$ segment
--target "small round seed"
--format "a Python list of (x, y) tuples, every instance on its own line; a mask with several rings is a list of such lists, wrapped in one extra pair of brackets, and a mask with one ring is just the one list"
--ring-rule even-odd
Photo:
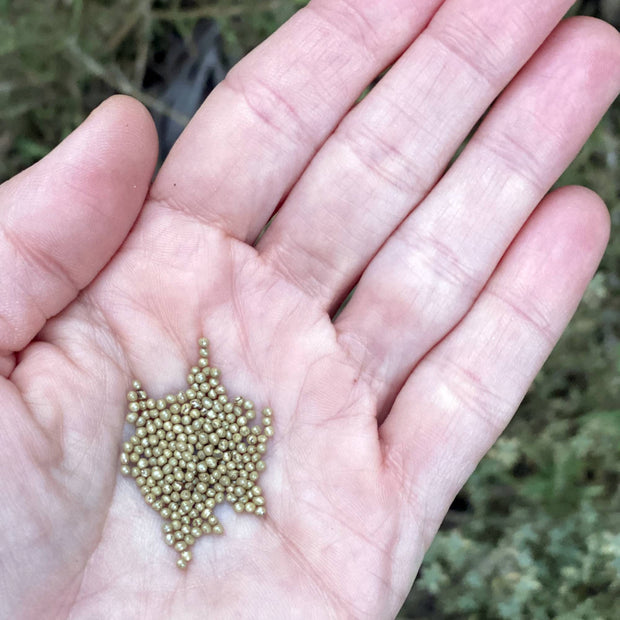
[(162, 398), (148, 398), (138, 381), (133, 382), (131, 391), (127, 393), (127, 422), (136, 426), (135, 433), (123, 446), (120, 458), (121, 474), (132, 476), (145, 500), (166, 520), (162, 526), (165, 542), (181, 553), (176, 565), (185, 569), (192, 558), (189, 548), (204, 534), (222, 535), (224, 529), (212, 511), (220, 502), (229, 501), (236, 512), (253, 513), (259, 516), (267, 514), (261, 488), (255, 484), (265, 466), (263, 456), (266, 452), (268, 440), (274, 433), (271, 408), (263, 408), (261, 426), (248, 427), (256, 415), (253, 401), (240, 397), (230, 400), (222, 383), (220, 370), (209, 364), (208, 340), (200, 338), (200, 361), (188, 371), (188, 388), (176, 394), (171, 393)]

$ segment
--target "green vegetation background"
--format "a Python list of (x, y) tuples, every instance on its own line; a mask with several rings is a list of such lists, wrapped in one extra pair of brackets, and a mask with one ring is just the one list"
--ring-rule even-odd
[[(612, 619), (620, 616), (620, 152), (620, 105), (616, 103), (560, 183), (581, 183), (599, 192), (609, 206), (613, 222), (612, 240), (599, 271), (567, 333), (537, 379), (512, 424), (459, 495), (423, 565), (421, 573), (399, 617), (404, 618)], [(156, 96), (141, 91), (148, 65), (178, 36), (189, 39), (197, 18), (215, 18), (222, 27), (227, 57), (238, 60), (306, 2), (302, 0), (36, 0), (0, 0), (0, 181), (38, 160), (83, 120), (87, 113), (104, 98), (115, 91), (133, 94), (161, 112), (163, 106)], [(571, 12), (601, 16), (618, 25), (620, 21), (620, 0), (581, 0)]]

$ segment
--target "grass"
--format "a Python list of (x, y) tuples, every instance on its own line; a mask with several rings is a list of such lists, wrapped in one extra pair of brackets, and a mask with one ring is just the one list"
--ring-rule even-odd
[[(615, 519), (620, 512), (620, 243), (620, 105), (615, 104), (559, 184), (578, 183), (594, 189), (605, 199), (612, 217), (612, 242), (575, 318), (530, 391), (513, 423), (458, 497), (424, 563), (418, 581), (401, 612), (401, 618), (612, 618), (620, 590), (620, 539)], [(171, 113), (152, 92), (143, 88), (149, 67), (162, 55), (172, 39), (181, 37), (189, 41), (198, 18), (213, 18), (220, 23), (229, 59), (239, 59), (306, 2), (299, 0), (210, 1), (164, 0), (0, 0), (0, 179), (6, 179), (41, 158), (81, 122), (92, 108), (115, 91), (133, 95), (161, 114)], [(609, 17), (620, 15), (620, 0), (582, 0), (570, 12)]]

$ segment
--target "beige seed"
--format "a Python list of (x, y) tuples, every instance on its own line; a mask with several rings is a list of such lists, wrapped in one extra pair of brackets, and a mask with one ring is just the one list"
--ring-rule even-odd
[(252, 513), (262, 516), (266, 513), (262, 491), (255, 483), (265, 465), (262, 459), (268, 440), (273, 434), (271, 408), (262, 409), (262, 425), (248, 428), (248, 421), (255, 418), (254, 403), (239, 396), (230, 402), (217, 368), (209, 365), (208, 340), (200, 339), (200, 361), (190, 369), (187, 379), (189, 386), (186, 390), (157, 399), (149, 398), (136, 380), (127, 396), (128, 408), (127, 421), (136, 426), (135, 434), (122, 446), (121, 473), (132, 476), (145, 499), (166, 521), (163, 528), (166, 544), (174, 546), (181, 555), (177, 564), (184, 569), (192, 558), (188, 548), (203, 534), (222, 535), (224, 529), (212, 511), (220, 502), (229, 501), (236, 512)]
[(189, 563), (190, 562), (192, 558), (192, 554), (191, 551), (187, 550), (181, 552), (180, 557), (181, 555), (181, 559), (187, 563)]

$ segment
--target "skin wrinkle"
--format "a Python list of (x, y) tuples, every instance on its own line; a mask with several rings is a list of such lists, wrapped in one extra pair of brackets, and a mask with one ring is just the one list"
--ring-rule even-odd
[[(37, 248), (35, 243), (26, 242), (25, 238), (21, 238), (8, 227), (3, 227), (4, 238), (19, 256), (32, 268), (32, 273), (42, 272), (51, 276), (53, 280), (57, 282), (57, 289), (64, 285), (67, 290), (66, 299), (73, 299), (85, 283), (81, 283), (74, 279), (62, 262), (55, 258), (52, 253), (47, 252), (43, 249)], [(49, 312), (40, 311), (45, 321), (56, 313), (58, 308), (54, 305)], [(33, 293), (28, 293), (29, 303), (35, 303), (38, 296)]]
[(550, 322), (546, 315), (549, 313), (537, 308), (531, 303), (530, 308), (526, 309), (520, 306), (517, 301), (511, 299), (493, 287), (487, 287), (484, 292), (489, 296), (500, 302), (507, 307), (514, 316), (532, 328), (537, 336), (543, 339), (549, 347), (554, 347), (557, 340), (557, 335), (553, 330)]
[[(402, 199), (406, 200), (408, 196), (417, 194), (423, 185), (420, 181), (423, 177), (419, 165), (415, 159), (408, 156), (395, 145), (380, 138), (378, 133), (374, 136), (369, 128), (357, 125), (355, 132), (350, 132), (344, 136), (344, 146), (366, 170), (386, 183), (391, 191), (402, 195)], [(401, 217), (401, 222), (406, 216), (405, 212)], [(372, 144), (372, 152), (367, 148)], [(393, 167), (397, 167), (394, 172)]]
[[(88, 570), (95, 561), (96, 563), (95, 553), (102, 541), (112, 514), (111, 507), (114, 496), (114, 488), (116, 485), (116, 478), (111, 492), (105, 513), (105, 518), (100, 530), (95, 544), (94, 544), (90, 553), (84, 564), (78, 590), (76, 592), (72, 606), (69, 611), (72, 611), (78, 603), (82, 604), (90, 598), (96, 597), (101, 591), (105, 591), (110, 585), (102, 582), (100, 589), (92, 589), (90, 595), (82, 591)], [(112, 571), (106, 574), (110, 574), (110, 581), (112, 581)], [(71, 618), (72, 614), (68, 616)]]
[[(390, 119), (390, 123), (400, 125), (404, 120), (408, 125), (408, 134), (411, 140), (423, 143), (428, 147), (429, 159), (428, 165), (432, 165), (434, 161), (440, 162), (444, 158), (442, 154), (445, 150), (437, 133), (437, 124), (422, 122), (418, 105), (407, 107), (399, 100), (399, 95), (390, 84), (385, 84), (375, 93), (377, 101), (381, 101), (381, 107), (391, 111), (384, 115)], [(408, 183), (413, 186), (410, 190), (414, 199), (427, 191), (419, 188), (428, 188), (433, 185), (432, 181), (425, 180), (428, 176), (419, 174), (419, 165), (414, 163), (413, 159), (405, 154), (403, 150), (392, 145), (376, 131), (376, 128), (365, 120), (364, 115), (359, 112), (360, 122), (356, 124), (345, 119), (335, 135), (344, 132), (346, 140), (353, 141), (358, 133), (364, 137), (367, 146), (375, 147), (377, 141), (383, 153), (387, 155), (394, 153), (404, 161), (403, 171), (405, 175), (414, 176), (418, 184)], [(439, 78), (439, 73), (433, 82), (429, 84), (429, 94), (436, 92)], [(442, 168), (441, 163), (437, 163), (434, 176), (440, 175)], [(414, 101), (413, 97), (419, 98), (421, 94), (413, 95), (410, 104)], [(418, 137), (423, 135), (423, 141)]]
[[(60, 406), (55, 413), (51, 413), (47, 416), (48, 420), (48, 424), (44, 424), (40, 418), (35, 419), (37, 424), (49, 437), (54, 432), (64, 440), (59, 443), (60, 452), (55, 460), (56, 466), (62, 466), (66, 460), (64, 455), (66, 451), (65, 447), (64, 416), (64, 410)], [(70, 364), (75, 369), (77, 376), (83, 373), (83, 367), (75, 361), (63, 343), (61, 339), (56, 338), (53, 345), (45, 340), (41, 340), (39, 346), (47, 346), (51, 347), (55, 354), (59, 353), (66, 363)], [(108, 353), (105, 347), (96, 346), (92, 346), (99, 351), (99, 356), (105, 357), (114, 368), (115, 366), (121, 375), (126, 374), (126, 369), (121, 366), (117, 359)], [(108, 325), (101, 322), (105, 315), (91, 314), (91, 320), (88, 324), (89, 331), (93, 334), (91, 339), (94, 344), (97, 339), (94, 333), (98, 321), (104, 332), (108, 329)], [(106, 418), (98, 418), (97, 425), (100, 428)], [(89, 450), (84, 452), (84, 459), (88, 453), (92, 454), (94, 451)], [(77, 468), (79, 464), (68, 470), (69, 473)], [(89, 444), (94, 445), (95, 438), (94, 436)], [(34, 404), (32, 401), (30, 409), (34, 409)], [(23, 400), (27, 401), (26, 395)], [(96, 306), (91, 305), (91, 309)]]
[(383, 385), (384, 380), (378, 377), (377, 369), (372, 367), (370, 363), (372, 357), (369, 346), (369, 343), (356, 332), (349, 330), (342, 332), (335, 325), (337, 333), (337, 340), (338, 346), (342, 348), (347, 356), (352, 367), (356, 372), (357, 380), (366, 382), (368, 392), (374, 396), (373, 410), (377, 410), (376, 394), (379, 387)]
[[(237, 326), (236, 332), (237, 336), (240, 341), (245, 363), (250, 373), (255, 377), (260, 377), (262, 373), (257, 364), (256, 356), (253, 354), (252, 339), (246, 328), (247, 322), (244, 321), (244, 311), (243, 294), (239, 292), (239, 281), (243, 273), (237, 275), (234, 275), (230, 285), (231, 291), (231, 298), (233, 310), (233, 320)], [(230, 260), (231, 264), (235, 263), (232, 255), (237, 248), (231, 243), (230, 248), (231, 255)]]
[[(378, 552), (383, 556), (389, 555), (388, 549), (387, 545), (379, 545), (372, 535), (378, 532), (384, 525), (379, 525), (374, 531), (367, 534), (355, 531), (350, 524), (338, 516), (338, 511), (336, 507), (332, 505), (333, 512), (329, 512), (318, 505), (310, 502), (302, 498), (301, 502), (309, 508), (310, 512), (314, 512), (318, 514), (322, 514), (332, 520), (336, 521), (342, 525), (344, 529), (349, 531), (354, 537), (359, 539), (364, 542), (367, 546)], [(323, 553), (334, 545), (336, 541), (327, 546), (322, 548)], [(329, 503), (329, 498), (325, 498)]]
[[(479, 291), (486, 281), (485, 274), (480, 273), (474, 266), (464, 264), (463, 257), (459, 255), (433, 231), (429, 228), (424, 228), (409, 226), (406, 231), (399, 231), (392, 237), (404, 248), (397, 253), (399, 257), (403, 259), (403, 273), (412, 274), (411, 266), (416, 266), (416, 261), (411, 265), (411, 260), (414, 256), (420, 258), (427, 268), (430, 276), (427, 280), (431, 282), (437, 282), (448, 284), (457, 291), (447, 296), (454, 298), (459, 297), (467, 297), (466, 291)], [(417, 288), (417, 282), (410, 282), (412, 291)], [(419, 273), (416, 269), (415, 276), (419, 280)]]
[(535, 191), (537, 195), (542, 196), (553, 184), (545, 180), (540, 171), (546, 168), (536, 161), (538, 156), (523, 144), (517, 136), (512, 136), (507, 132), (500, 132), (496, 131), (491, 134), (483, 134), (475, 138), (475, 145), (477, 149), (484, 149), (501, 162), (511, 174), (528, 183)]
[[(414, 492), (414, 485), (410, 475), (406, 474), (404, 468), (405, 459), (395, 459), (393, 446), (380, 442), (383, 475), (387, 478), (385, 485), (391, 489), (396, 489), (403, 497), (402, 505), (407, 508), (401, 512), (396, 514), (396, 520), (388, 545), (391, 560), (389, 584), (397, 583), (393, 578), (397, 564), (397, 555), (398, 543), (404, 531), (409, 531), (414, 527), (421, 531), (421, 540), (426, 541), (426, 548), (430, 547), (430, 542), (434, 536), (434, 532), (429, 537), (428, 532), (430, 524), (427, 493), (422, 494)], [(390, 590), (397, 601), (404, 600), (411, 587), (409, 581), (404, 581), (400, 592), (391, 585)], [(426, 550), (416, 549), (412, 557), (422, 557)], [(418, 507), (417, 511), (411, 510), (414, 505)]]
[(306, 122), (288, 101), (280, 94), (276, 88), (254, 76), (248, 78), (231, 71), (219, 86), (228, 89), (241, 98), (246, 107), (253, 115), (259, 121), (277, 134), (282, 136), (290, 146), (303, 147), (313, 143), (313, 132)]
[[(148, 300), (144, 296), (140, 296), (132, 298), (126, 294), (126, 299), (136, 314), (141, 314), (154, 320), (158, 318), (157, 314), (149, 305)], [(131, 369), (131, 376), (134, 377), (136, 373), (125, 352), (134, 348), (130, 345), (125, 345), (121, 344), (119, 348), (123, 358), (125, 359), (126, 367), (120, 367), (123, 374), (130, 374), (129, 370)], [(101, 308), (101, 315), (98, 315), (104, 327), (108, 327), (111, 335), (114, 330), (110, 318), (107, 317), (107, 313)], [(169, 338), (171, 338), (173, 330), (170, 326), (164, 326), (164, 330)], [(117, 338), (117, 340), (123, 340), (123, 338)], [(118, 298), (120, 290), (116, 297)]]
[[(427, 436), (424, 444), (407, 445), (401, 442), (396, 442), (392, 439), (383, 439), (382, 443), (386, 466), (385, 470), (390, 477), (394, 479), (393, 488), (404, 490), (402, 505), (412, 513), (406, 516), (403, 512), (401, 521), (406, 522), (409, 528), (411, 523), (417, 524), (420, 531), (420, 541), (416, 546), (416, 553), (418, 560), (422, 558), (430, 546), (439, 527), (440, 523), (435, 514), (438, 510), (432, 508), (433, 502), (432, 497), (444, 482), (445, 474), (435, 467), (430, 467), (431, 475), (427, 475), (427, 479), (423, 485), (418, 484), (418, 476), (411, 476), (411, 453), (419, 447), (418, 454), (423, 454), (428, 444), (434, 441), (443, 443), (450, 434), (444, 429), (442, 436), (434, 438)], [(463, 484), (454, 483), (452, 488), (453, 494), (449, 489), (447, 494), (452, 496), (445, 504), (449, 505), (452, 501)], [(421, 463), (418, 463), (413, 472), (422, 471)], [(399, 532), (406, 531), (402, 527)], [(453, 420), (454, 426), (458, 422)]]
[(288, 549), (290, 557), (298, 568), (309, 578), (310, 582), (314, 584), (315, 590), (327, 605), (335, 610), (339, 609), (346, 610), (346, 604), (341, 600), (339, 595), (335, 592), (331, 585), (322, 578), (321, 574), (314, 569), (306, 558), (304, 553), (284, 532), (273, 520), (269, 520), (265, 523), (268, 530), (270, 530), (280, 542), (281, 546)]
[[(12, 333), (18, 332), (18, 327), (13, 324), (7, 317), (0, 313), (0, 334), (3, 333), (11, 334)], [(22, 348), (18, 344), (15, 351), (6, 349), (0, 353), (0, 357), (9, 359), (9, 365), (13, 357), (13, 365), (15, 362), (15, 353)], [(10, 370), (9, 375), (10, 376), (14, 368)], [(24, 289), (18, 285), (20, 291)], [(18, 340), (24, 338), (20, 336)]]
[[(102, 158), (94, 162), (90, 161), (92, 168), (85, 171), (82, 159), (76, 164), (66, 161), (58, 164), (53, 176), (48, 182), (62, 179), (63, 188), (62, 192), (74, 196), (74, 205), (79, 203), (80, 211), (88, 210), (94, 214), (93, 220), (101, 222), (105, 226), (112, 224), (111, 228), (117, 228), (117, 223), (126, 221), (126, 214), (110, 208), (107, 206), (114, 196), (116, 192), (112, 190), (108, 192), (109, 195), (101, 196), (100, 187), (106, 184), (101, 182), (102, 176), (107, 177), (115, 184), (111, 186), (115, 188), (119, 180), (123, 181), (123, 170), (116, 170), (110, 173), (102, 164)], [(94, 187), (98, 188), (96, 192), (92, 191)], [(123, 184), (129, 187), (129, 182)], [(91, 179), (97, 183), (90, 183)]]
[[(373, 405), (374, 399), (374, 393), (369, 384), (363, 381), (363, 369), (353, 363), (349, 357), (345, 352), (344, 360), (338, 364), (343, 366), (345, 371), (349, 369), (353, 371), (353, 375), (350, 379), (352, 389), (348, 394), (347, 401), (340, 407), (336, 413), (331, 415), (327, 420), (321, 420), (318, 424), (323, 425), (327, 422), (334, 422), (345, 419), (351, 422), (355, 420), (359, 417), (363, 422), (363, 426), (366, 430), (370, 425), (375, 426), (375, 418), (373, 413), (375, 409)], [(360, 413), (356, 415), (350, 412), (356, 409), (356, 405), (363, 401), (368, 401), (366, 406), (359, 407)], [(314, 363), (310, 365), (308, 373), (316, 366), (320, 366), (323, 358), (318, 358)], [(336, 348), (338, 345), (338, 336), (334, 327), (334, 334), (336, 342)]]
[(449, 394), (457, 400), (458, 406), (452, 407), (456, 411), (472, 413), (476, 420), (491, 428), (494, 436), (498, 436), (503, 431), (505, 426), (506, 412), (510, 410), (512, 404), (493, 389), (482, 381), (480, 377), (455, 360), (444, 355), (430, 355), (425, 358), (423, 363), (438, 367), (443, 372), (444, 380), (442, 386), (448, 390)]
[[(95, 599), (110, 588), (119, 579), (111, 567), (106, 566), (106, 570), (102, 571), (98, 576), (99, 584), (97, 588), (89, 584), (89, 592), (82, 592), (83, 584), (89, 574), (89, 569), (101, 560), (96, 556), (96, 551), (103, 540), (104, 534), (109, 523), (111, 511), (108, 509), (103, 527), (101, 529), (98, 543), (85, 564), (81, 587), (76, 597), (76, 604), (81, 604), (91, 599)], [(148, 584), (143, 587), (148, 587)]]
[[(88, 463), (97, 450), (100, 445), (100, 436), (103, 433), (97, 432), (93, 432), (91, 437), (86, 442), (85, 447), (82, 451), (82, 456), (76, 462), (68, 463), (67, 459), (63, 459), (59, 465), (62, 471), (61, 478), (80, 478), (74, 474), (80, 474), (84, 463)], [(103, 422), (105, 417), (98, 417), (96, 425), (99, 432), (104, 425)], [(86, 486), (89, 490), (93, 487), (90, 484)], [(81, 497), (82, 501), (86, 500), (86, 495)]]
[[(16, 357), (14, 353), (10, 353), (8, 352), (4, 353), (0, 352), (0, 378), (5, 378), (11, 381), (11, 376), (16, 366)], [(0, 325), (2, 322), (2, 317), (0, 317)]]
[[(498, 46), (497, 40), (465, 12), (456, 13), (453, 9), (450, 13), (450, 22), (444, 19), (433, 21), (419, 39), (427, 37), (450, 55), (457, 58), (461, 63), (465, 65), (494, 92), (499, 92), (507, 81), (503, 69), (506, 64), (506, 58), (519, 57), (519, 51), (510, 49), (504, 50)], [(483, 25), (488, 28), (492, 26), (488, 24)], [(489, 48), (493, 51), (489, 55)]]
[[(297, 259), (297, 254), (300, 249), (304, 252), (307, 250), (303, 247), (295, 248), (283, 244), (279, 244), (269, 249), (273, 256), (266, 257), (262, 252), (263, 261), (268, 263), (270, 269), (289, 284), (294, 287), (297, 292), (303, 295), (311, 306), (315, 306), (324, 297), (319, 293), (324, 286), (322, 282), (313, 278), (313, 283), (309, 284), (308, 280), (310, 274), (300, 274), (298, 270), (289, 269), (289, 266), (293, 264), (293, 259)], [(308, 254), (308, 259), (329, 265), (327, 258), (316, 254)], [(288, 260), (289, 255), (291, 260)]]
[(392, 489), (396, 489), (399, 494), (404, 498), (403, 505), (410, 506), (415, 506), (419, 504), (420, 495), (415, 492), (416, 484), (409, 471), (407, 470), (409, 455), (401, 455), (402, 446), (393, 443), (389, 444), (384, 441), (381, 437), (380, 427), (379, 426), (380, 445), (382, 465), (382, 469), (388, 477), (388, 486)]
[[(197, 223), (210, 229), (215, 229), (222, 233), (225, 237), (230, 237), (229, 231), (231, 227), (232, 221), (226, 219), (224, 213), (209, 211), (204, 213), (202, 209), (193, 208), (186, 204), (182, 201), (178, 201), (171, 195), (154, 196), (151, 194), (144, 208), (145, 210), (150, 209), (156, 206), (168, 211), (175, 215), (180, 213)], [(210, 195), (213, 197), (219, 193), (220, 186), (210, 188)], [(223, 178), (228, 175), (222, 175)]]
[[(67, 588), (69, 592), (63, 592), (63, 600), (68, 601), (58, 609), (56, 613), (58, 618), (67, 618), (75, 604), (77, 595), (84, 579), (84, 568), (86, 564), (85, 562), (83, 568), (79, 571), (79, 575), (76, 574), (74, 578), (77, 583), (74, 585), (68, 585)], [(49, 614), (49, 609), (45, 609), (45, 615)]]
[[(59, 443), (52, 440), (50, 430), (43, 426), (34, 411), (33, 403), (29, 403), (25, 392), (21, 392), (22, 401), (24, 406), (25, 412), (32, 423), (32, 426), (27, 428), (27, 431), (23, 433), (25, 438), (23, 444), (32, 461), (37, 464), (42, 471), (44, 465), (50, 463), (53, 465), (62, 456), (62, 452), (58, 453)], [(10, 384), (9, 389), (13, 388), (18, 389), (16, 382), (12, 379), (5, 380)], [(26, 418), (22, 415), (19, 420), (26, 422)], [(0, 385), (5, 381), (0, 380)]]
[(100, 353), (104, 355), (109, 362), (118, 370), (120, 374), (128, 374), (131, 367), (126, 351), (131, 350), (127, 343), (123, 344), (123, 338), (113, 337), (115, 332), (104, 308), (98, 302), (96, 296), (91, 294), (90, 290), (86, 289), (81, 296), (84, 305), (88, 308), (89, 322), (93, 322), (98, 324), (100, 328), (100, 332), (105, 336), (106, 343), (115, 346), (115, 355), (108, 353), (106, 349), (101, 347), (97, 347)]
[[(33, 549), (40, 549), (39, 541), (44, 541), (55, 540), (54, 533), (56, 530), (53, 519), (47, 514), (38, 514), (39, 522), (38, 527), (39, 533), (32, 541), (30, 545)], [(58, 500), (57, 503), (62, 504), (69, 505), (76, 500), (68, 494), (65, 486), (57, 481), (53, 475), (54, 469), (50, 472), (45, 472), (41, 471), (40, 474), (45, 480), (44, 487), (49, 490), (52, 490)], [(51, 561), (57, 560), (57, 555), (67, 555), (67, 550), (64, 544), (62, 545), (57, 545), (57, 553)], [(76, 576), (78, 571), (83, 572), (83, 565), (73, 569)], [(54, 584), (48, 584), (45, 588), (54, 588)], [(70, 552), (72, 561), (76, 557)], [(45, 521), (41, 522), (42, 517), (45, 517)], [(32, 611), (37, 611), (33, 606)]]
[[(29, 317), (29, 321), (36, 325), (40, 324), (42, 326), (48, 318), (48, 314), (44, 311), (39, 298), (28, 290), (25, 283), (20, 280), (14, 281), (14, 285), (18, 288), (23, 297), (28, 300), (29, 314), (33, 309), (39, 313), (39, 320), (36, 320), (36, 317)], [(4, 316), (0, 314), (0, 320), (9, 327), (9, 333), (13, 333), (18, 332), (18, 336), (17, 344), (13, 352), (17, 352), (24, 348), (28, 343), (19, 344), (19, 341), (25, 339), (19, 332), (22, 331), (15, 326)], [(7, 229), (0, 227), (0, 232), (17, 255), (27, 260), (27, 256), (21, 254), (18, 247), (15, 246), (7, 234)]]
[[(352, 0), (336, 0), (338, 2), (317, 4), (316, 0), (307, 5), (304, 9), (312, 12), (317, 16), (333, 30), (345, 35), (363, 55), (366, 61), (370, 64), (375, 65), (379, 64), (379, 55), (384, 44), (376, 29), (374, 24)], [(347, 24), (347, 30), (343, 30), (343, 24)]]

